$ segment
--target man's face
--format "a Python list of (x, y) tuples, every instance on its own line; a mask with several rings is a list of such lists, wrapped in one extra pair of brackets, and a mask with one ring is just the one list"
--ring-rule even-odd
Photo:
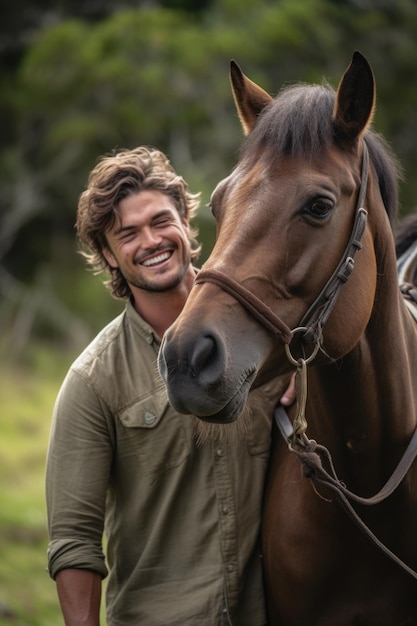
[(191, 262), (190, 244), (188, 238), (189, 230), (188, 223), (181, 219), (170, 197), (156, 190), (145, 190), (129, 196), (120, 201), (118, 207), (118, 216), (112, 228), (106, 232), (108, 247), (102, 251), (111, 268), (117, 266), (131, 287), (154, 292), (163, 292), (174, 288), (180, 284)]

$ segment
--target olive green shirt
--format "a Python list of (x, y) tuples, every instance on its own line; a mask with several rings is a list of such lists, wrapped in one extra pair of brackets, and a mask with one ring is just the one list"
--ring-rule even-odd
[[(48, 569), (52, 579), (62, 568), (90, 569), (105, 577), (109, 571), (106, 605), (108, 626), (218, 626), (261, 626), (266, 623), (262, 583), (261, 560), (258, 545), (263, 484), (269, 453), (271, 422), (274, 400), (265, 387), (251, 393), (254, 414), (244, 438), (232, 444), (212, 440), (204, 444), (196, 444), (192, 417), (178, 414), (169, 406), (164, 385), (157, 372), (156, 360), (160, 342), (152, 329), (128, 303), (125, 311), (105, 328), (72, 365), (59, 393), (54, 411), (48, 455), (46, 482), (49, 532)], [(106, 559), (103, 550), (103, 530), (106, 538)]]

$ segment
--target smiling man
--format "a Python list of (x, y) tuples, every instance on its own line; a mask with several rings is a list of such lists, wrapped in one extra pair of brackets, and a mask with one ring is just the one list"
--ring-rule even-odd
[(81, 194), (77, 214), (77, 230), (87, 262), (95, 272), (107, 272), (111, 278), (105, 283), (114, 297), (127, 300), (124, 312), (103, 329), (72, 365), (62, 385), (55, 406), (48, 453), (46, 483), (49, 531), (48, 570), (55, 581), (66, 626), (99, 626), (102, 579), (109, 574), (106, 601), (107, 626), (262, 626), (266, 624), (259, 545), (259, 530), (264, 478), (268, 460), (272, 414), (277, 398), (267, 387), (254, 390), (246, 409), (248, 426), (243, 437), (232, 444), (213, 439), (197, 444), (191, 416), (178, 415), (169, 405), (165, 388), (157, 372), (156, 361), (162, 335), (180, 314), (197, 273), (193, 266), (200, 249), (191, 223), (200, 199), (175, 172), (163, 152), (143, 147), (103, 157), (91, 173), (86, 190)]
[(179, 213), (171, 198), (157, 189), (147, 189), (130, 194), (118, 202), (117, 214), (113, 224), (106, 232), (107, 246), (103, 248), (103, 254), (110, 268), (123, 275), (131, 290), (135, 309), (145, 320), (149, 322), (160, 338), (181, 311), (195, 277), (195, 272), (191, 264), (192, 255), (189, 240), (190, 230), (186, 216)]

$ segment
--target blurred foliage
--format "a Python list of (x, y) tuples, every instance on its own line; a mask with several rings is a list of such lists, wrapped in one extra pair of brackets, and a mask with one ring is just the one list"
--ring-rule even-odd
[(417, 165), (414, 144), (417, 131), (417, 87), (413, 79), (417, 54), (417, 4), (412, 0), (245, 0), (208, 0), (198, 3), (187, 0), (100, 2), (93, 0), (38, 0), (36, 7), (28, 0), (2, 7), (0, 31), (0, 113), (4, 122), (0, 146), (0, 175), (2, 190), (0, 201), (0, 319), (12, 340), (3, 340), (0, 347), (17, 354), (33, 336), (49, 340), (59, 347), (81, 345), (123, 306), (113, 301), (96, 278), (86, 273), (76, 251), (73, 228), (78, 197), (98, 156), (117, 148), (149, 143), (167, 152), (175, 168), (187, 179), (193, 191), (202, 190), (203, 200), (198, 222), (203, 248), (202, 262), (211, 249), (215, 228), (206, 204), (216, 183), (233, 169), (242, 135), (229, 87), (228, 72), (231, 57), (238, 61), (245, 73), (274, 95), (283, 84), (300, 81), (321, 82), (324, 78), (335, 87), (355, 48), (361, 50), (370, 61), (377, 79), (378, 99), (375, 128), (387, 137), (404, 166), (405, 179), (401, 187), (402, 213), (413, 211), (417, 196), (417, 180), (412, 174)]
[[(75, 357), (77, 352), (71, 351), (61, 358), (55, 351), (46, 350), (44, 346), (35, 346), (32, 341), (31, 348), (25, 354), (25, 363), (20, 362), (18, 367), (0, 365), (0, 396), (2, 400), (2, 419), (0, 423), (0, 499), (2, 503), (0, 514), (0, 626), (65, 626), (59, 607), (55, 584), (46, 572), (47, 526), (44, 492), (45, 461), (50, 425), (50, 417), (58, 388), (67, 368), (68, 357)], [(101, 623), (105, 625), (104, 614)]]

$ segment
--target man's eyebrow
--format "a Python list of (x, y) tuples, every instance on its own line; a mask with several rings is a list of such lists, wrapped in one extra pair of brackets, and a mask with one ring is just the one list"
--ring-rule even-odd
[(153, 216), (152, 221), (159, 219), (160, 217), (171, 216), (174, 214), (175, 209), (169, 208), (165, 209), (162, 209), (157, 213)]
[(127, 231), (132, 230), (136, 227), (132, 225), (122, 225), (115, 231), (114, 232), (114, 236), (116, 236), (122, 234), (122, 233)]
[[(162, 209), (152, 217), (151, 221), (153, 222), (157, 220), (162, 217), (170, 216), (174, 215), (173, 214), (174, 209), (168, 208), (166, 209)], [(119, 228), (114, 231), (114, 236), (117, 236), (127, 231), (134, 230), (137, 228), (135, 225), (128, 225), (130, 224), (125, 225), (121, 224)]]
[[(170, 207), (165, 209), (162, 209), (153, 215), (150, 222), (155, 222), (162, 217), (171, 217), (175, 216), (175, 209)], [(133, 230), (138, 227), (132, 224), (130, 227), (129, 224), (124, 225), (122, 224), (118, 229), (114, 231), (114, 235), (118, 235), (128, 230)]]

